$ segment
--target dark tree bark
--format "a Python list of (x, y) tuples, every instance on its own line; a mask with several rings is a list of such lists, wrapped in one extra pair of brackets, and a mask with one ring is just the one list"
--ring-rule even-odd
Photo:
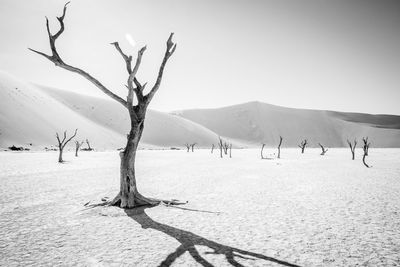
[(229, 144), (229, 157), (232, 158), (232, 144)]
[(77, 132), (78, 129), (76, 129), (74, 133), (71, 137), (67, 139), (67, 131), (64, 131), (63, 135), (63, 139), (61, 140), (58, 134), (59, 133), (56, 133), (56, 137), (58, 142), (59, 152), (58, 162), (60, 163), (64, 162), (62, 157), (63, 151), (68, 142), (69, 142), (76, 136)]
[(357, 145), (357, 141), (355, 138), (353, 145), (348, 139), (347, 142), (350, 148), (352, 155), (352, 160), (355, 160), (355, 149)]
[(280, 158), (280, 154), (281, 150), (280, 150), (283, 139), (281, 135), (280, 138), (280, 139), (278, 147), (278, 156), (276, 157)]
[(264, 142), (262, 145), (261, 152), (261, 159), (265, 159), (263, 155), (263, 150), (265, 146)]
[[(124, 150), (120, 152), (121, 163), (120, 166), (120, 191), (114, 199), (106, 204), (114, 205), (118, 205), (122, 208), (131, 208), (141, 205), (155, 205), (161, 202), (165, 202), (169, 204), (181, 204), (176, 201), (167, 201), (148, 198), (141, 195), (137, 188), (135, 172), (135, 161), (137, 148), (144, 128), (144, 122), (147, 109), (152, 99), (160, 87), (165, 67), (169, 58), (172, 56), (176, 49), (176, 44), (172, 41), (173, 33), (171, 33), (166, 43), (166, 50), (158, 72), (158, 76), (154, 85), (146, 95), (144, 91), (146, 83), (143, 84), (138, 81), (136, 75), (140, 65), (142, 57), (146, 49), (146, 45), (138, 51), (136, 61), (132, 68), (132, 57), (125, 54), (120, 47), (118, 42), (111, 43), (125, 61), (126, 69), (128, 73), (127, 84), (127, 95), (126, 100), (115, 94), (110, 90), (104, 86), (101, 82), (85, 71), (81, 69), (68, 64), (62, 60), (56, 48), (55, 43), (57, 39), (64, 31), (64, 20), (66, 13), (68, 2), (64, 7), (62, 16), (57, 18), (60, 24), (60, 28), (57, 33), (53, 34), (50, 31), (49, 22), (46, 17), (46, 27), (52, 54), (50, 55), (28, 48), (32, 51), (46, 58), (52, 62), (57, 66), (66, 70), (76, 73), (85, 78), (107, 95), (125, 107), (129, 113), (131, 128), (127, 138), (127, 142)], [(134, 94), (138, 103), (133, 104)]]
[(85, 141), (80, 142), (77, 140), (75, 140), (75, 146), (76, 144), (75, 149), (75, 157), (78, 157), (78, 152), (80, 149), (84, 142)]
[(187, 149), (187, 152), (190, 152), (191, 145), (187, 143), (185, 145)]
[(226, 142), (224, 142), (223, 148), (225, 155), (228, 155), (229, 144)]
[(302, 141), (300, 145), (297, 146), (301, 148), (301, 153), (303, 154), (305, 150), (305, 148), (307, 145), (308, 144), (307, 139), (306, 139)]
[(362, 160), (364, 165), (368, 168), (372, 167), (370, 166), (365, 162), (366, 156), (368, 156), (369, 146), (370, 148), (370, 143), (368, 141), (368, 137), (364, 138), (362, 138), (363, 142), (363, 156)]
[(213, 153), (213, 151), (215, 146), (216, 145), (212, 144), (211, 153)]
[(190, 145), (192, 153), (193, 151), (194, 153), (194, 146), (197, 144), (195, 143), (194, 143)]
[(219, 144), (220, 154), (220, 158), (223, 158), (223, 142), (221, 138), (219, 138)]
[(87, 150), (88, 151), (92, 151), (93, 149), (90, 145), (89, 141), (90, 140), (86, 139), (86, 143), (88, 147)]
[(325, 154), (328, 150), (329, 149), (325, 149), (325, 148), (322, 144), (318, 143), (322, 150), (322, 151), (320, 155), (325, 155)]

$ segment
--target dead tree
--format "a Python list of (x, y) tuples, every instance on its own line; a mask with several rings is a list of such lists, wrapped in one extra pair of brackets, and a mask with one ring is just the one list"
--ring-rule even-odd
[(307, 143), (307, 139), (305, 139), (297, 146), (301, 148), (301, 152), (303, 155), (306, 145), (307, 147), (308, 141)]
[(194, 153), (194, 146), (197, 144), (195, 143), (194, 143), (190, 145), (192, 153), (193, 151)]
[(263, 150), (265, 146), (264, 142), (262, 145), (261, 152), (261, 159), (265, 159), (263, 155)]
[(318, 143), (322, 150), (322, 151), (320, 155), (325, 155), (325, 154), (328, 150), (329, 149), (325, 149), (325, 148), (322, 144)]
[(229, 157), (232, 158), (232, 144), (229, 144)]
[(352, 156), (352, 160), (355, 160), (355, 149), (357, 145), (357, 141), (355, 138), (353, 145), (348, 139), (347, 142), (351, 150)]
[(75, 146), (76, 144), (75, 151), (75, 157), (78, 157), (78, 152), (83, 144), (85, 142), (83, 141), (79, 142), (78, 140), (75, 140)]
[(211, 153), (213, 153), (213, 151), (215, 146), (216, 145), (212, 144)]
[(221, 138), (219, 138), (219, 144), (220, 154), (220, 158), (223, 158), (223, 142)]
[(59, 154), (58, 162), (60, 163), (64, 162), (62, 157), (63, 151), (68, 142), (69, 142), (76, 136), (77, 132), (78, 129), (76, 129), (74, 133), (71, 137), (67, 139), (67, 131), (64, 131), (63, 135), (63, 139), (61, 140), (58, 133), (56, 133), (56, 137), (58, 142)]
[(229, 144), (230, 143), (224, 142), (223, 149), (226, 156), (228, 154)]
[(36, 50), (28, 48), (32, 51), (44, 57), (55, 64), (55, 65), (68, 71), (76, 73), (85, 78), (93, 84), (104, 93), (127, 109), (130, 117), (130, 131), (127, 137), (126, 145), (124, 150), (120, 152), (121, 163), (120, 166), (120, 191), (114, 199), (106, 204), (113, 205), (117, 205), (123, 208), (131, 208), (142, 205), (155, 205), (161, 202), (166, 202), (170, 204), (180, 204), (176, 201), (167, 201), (149, 198), (145, 197), (139, 193), (136, 182), (135, 169), (135, 163), (136, 153), (143, 131), (146, 112), (149, 105), (154, 96), (160, 87), (165, 67), (169, 59), (176, 50), (176, 43), (172, 42), (173, 34), (172, 32), (166, 42), (166, 49), (158, 73), (156, 81), (147, 94), (145, 90), (146, 83), (142, 84), (136, 77), (146, 46), (142, 47), (138, 52), (135, 64), (132, 67), (132, 56), (125, 54), (120, 47), (118, 42), (111, 43), (118, 53), (123, 58), (128, 75), (126, 87), (127, 89), (127, 95), (126, 100), (114, 93), (89, 73), (81, 69), (66, 63), (61, 57), (56, 48), (56, 41), (64, 31), (64, 20), (66, 13), (68, 2), (64, 6), (62, 15), (57, 18), (61, 28), (54, 34), (51, 33), (48, 20), (46, 17), (46, 25), (51, 51), (51, 56)]
[(187, 149), (187, 152), (190, 152), (191, 144), (186, 143), (185, 145)]
[(369, 146), (370, 148), (370, 143), (368, 141), (368, 137), (364, 138), (362, 138), (363, 142), (363, 157), (362, 159), (363, 163), (367, 168), (372, 167), (368, 165), (365, 161), (366, 156), (368, 156)]
[(280, 139), (278, 147), (278, 154), (277, 158), (280, 158), (280, 150), (283, 139), (281, 135), (280, 138)]
[(86, 143), (88, 147), (86, 150), (88, 151), (92, 151), (93, 149), (90, 145), (89, 141), (90, 140), (86, 139)]

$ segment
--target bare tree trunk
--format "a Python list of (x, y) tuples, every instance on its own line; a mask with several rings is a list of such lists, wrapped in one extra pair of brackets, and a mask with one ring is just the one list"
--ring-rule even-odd
[(215, 146), (216, 145), (212, 144), (211, 153), (213, 153), (213, 151)]
[(303, 155), (306, 145), (308, 144), (307, 139), (306, 139), (302, 141), (300, 145), (297, 146), (301, 148), (301, 152)]
[(363, 164), (368, 168), (370, 168), (370, 167), (365, 161), (366, 156), (368, 156), (368, 152), (370, 144), (369, 142), (368, 144), (368, 137), (362, 139), (364, 144), (363, 147), (363, 152), (364, 152), (362, 160), (363, 160)]
[(232, 144), (230, 144), (229, 147), (229, 157), (232, 158), (232, 152), (231, 154), (232, 150)]
[(220, 158), (223, 158), (223, 146), (222, 139), (219, 139), (219, 144), (220, 154)]
[(263, 150), (265, 146), (265, 144), (262, 144), (261, 153), (261, 159), (264, 159), (263, 152)]
[(197, 144), (195, 143), (194, 143), (190, 145), (191, 147), (192, 152), (194, 152), (194, 146)]
[(127, 142), (126, 146), (124, 150), (120, 152), (121, 163), (120, 166), (120, 203), (115, 203), (115, 205), (118, 205), (122, 208), (132, 208), (139, 205), (150, 204), (142, 199), (138, 191), (136, 183), (135, 169), (135, 165), (136, 153), (143, 130), (143, 121), (139, 124), (133, 124), (130, 132), (127, 138)]
[(78, 157), (78, 152), (83, 144), (85, 142), (81, 141), (83, 142), (80, 142), (76, 140), (75, 143), (76, 147), (75, 148), (75, 157)]
[(190, 152), (190, 144), (185, 144), (186, 148), (187, 148), (187, 152)]
[(328, 150), (329, 149), (325, 149), (325, 148), (322, 144), (318, 143), (322, 150), (322, 151), (320, 155), (325, 155), (325, 154)]
[(77, 132), (78, 129), (76, 129), (74, 133), (71, 137), (67, 139), (67, 131), (64, 131), (62, 140), (58, 134), (59, 133), (56, 133), (56, 137), (58, 142), (59, 151), (59, 155), (58, 162), (61, 163), (63, 162), (63, 160), (62, 156), (64, 147), (66, 146), (68, 142), (69, 142), (76, 136)]
[(280, 138), (280, 139), (278, 147), (278, 158), (280, 158), (280, 150), (283, 139), (281, 135)]
[(64, 162), (62, 156), (63, 152), (63, 148), (61, 147), (59, 147), (59, 153), (58, 162), (60, 163)]
[(357, 144), (357, 140), (355, 138), (354, 143), (353, 145), (348, 139), (347, 142), (350, 148), (352, 155), (352, 160), (355, 160), (355, 149)]

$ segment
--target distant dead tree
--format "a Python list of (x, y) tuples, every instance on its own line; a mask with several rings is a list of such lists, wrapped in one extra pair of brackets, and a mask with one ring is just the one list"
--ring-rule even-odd
[(223, 149), (226, 156), (228, 154), (229, 144), (230, 143), (224, 142)]
[(264, 157), (263, 152), (263, 150), (266, 145), (264, 143), (262, 144), (261, 153), (261, 159), (273, 160), (272, 159), (274, 158), (272, 157), (267, 157), (269, 156)]
[(305, 139), (297, 146), (301, 148), (301, 152), (303, 155), (306, 145), (307, 147), (308, 141), (307, 143), (307, 139)]
[[(68, 64), (61, 58), (59, 53), (56, 48), (56, 41), (60, 35), (64, 32), (64, 20), (69, 2), (64, 5), (62, 16), (56, 18), (61, 26), (55, 34), (51, 33), (48, 19), (46, 17), (46, 23), (47, 33), (51, 50), (51, 55), (35, 50), (28, 48), (32, 51), (44, 57), (56, 65), (56, 66), (77, 74), (85, 78), (93, 84), (104, 93), (127, 109), (130, 117), (130, 130), (125, 148), (120, 154), (121, 161), (120, 168), (120, 191), (112, 201), (105, 203), (111, 205), (117, 205), (123, 208), (131, 208), (142, 205), (155, 205), (164, 202), (171, 204), (181, 204), (176, 201), (168, 201), (148, 198), (139, 193), (137, 186), (135, 172), (135, 163), (136, 153), (143, 131), (146, 112), (149, 105), (154, 96), (160, 87), (165, 67), (169, 58), (172, 56), (176, 49), (176, 44), (172, 41), (173, 33), (170, 34), (166, 44), (166, 50), (161, 64), (158, 71), (156, 82), (146, 95), (144, 90), (147, 83), (142, 84), (136, 77), (146, 46), (143, 47), (138, 51), (136, 61), (132, 68), (132, 56), (125, 54), (120, 47), (118, 42), (111, 43), (123, 59), (128, 73), (127, 82), (127, 97), (125, 99), (115, 94), (97, 79), (87, 72), (81, 69)], [(134, 95), (136, 96), (134, 104)]]
[(264, 142), (262, 145), (261, 152), (261, 159), (265, 159), (263, 155), (263, 150), (265, 146)]
[(322, 144), (318, 143), (322, 150), (322, 151), (320, 155), (325, 155), (325, 154), (328, 150), (329, 149), (325, 149), (325, 148)]
[(370, 148), (370, 143), (368, 141), (368, 137), (364, 138), (362, 138), (363, 142), (363, 156), (362, 161), (363, 159), (363, 164), (368, 168), (370, 167), (365, 161), (366, 156), (368, 156), (369, 146)]
[(190, 152), (191, 144), (187, 143), (185, 143), (186, 149), (187, 147), (187, 152)]
[(195, 143), (194, 143), (190, 145), (192, 153), (193, 151), (194, 153), (194, 146), (197, 144)]
[(280, 138), (280, 139), (278, 147), (278, 154), (277, 158), (280, 158), (280, 150), (283, 139), (281, 135)]
[(83, 141), (79, 142), (78, 140), (75, 140), (75, 146), (76, 144), (75, 149), (75, 157), (78, 157), (78, 152), (83, 144), (85, 142)]
[(90, 145), (89, 141), (90, 140), (86, 139), (86, 143), (88, 147), (87, 149), (88, 151), (92, 151), (93, 149)]
[(355, 138), (353, 145), (347, 138), (347, 142), (351, 150), (352, 156), (352, 160), (356, 159), (355, 158), (355, 149), (357, 145), (357, 141)]
[(62, 157), (63, 151), (68, 142), (69, 142), (76, 136), (77, 132), (78, 129), (76, 129), (74, 133), (71, 137), (67, 139), (67, 131), (64, 131), (63, 135), (63, 139), (61, 140), (58, 133), (56, 133), (56, 137), (58, 142), (59, 154), (58, 162), (60, 163), (64, 162)]
[(232, 158), (232, 145), (230, 142), (229, 147), (229, 157)]
[(212, 144), (211, 153), (213, 153), (213, 151), (215, 146), (216, 145)]
[(219, 138), (219, 143), (218, 143), (220, 151), (220, 158), (223, 158), (223, 145), (224, 147), (223, 142), (221, 138)]

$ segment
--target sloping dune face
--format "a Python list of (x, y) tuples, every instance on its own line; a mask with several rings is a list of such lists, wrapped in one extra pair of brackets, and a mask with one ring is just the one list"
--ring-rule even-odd
[[(180, 116), (198, 123), (221, 135), (241, 140), (245, 140), (255, 143), (265, 143), (271, 146), (275, 146), (279, 140), (280, 134), (284, 139), (284, 146), (293, 147), (297, 146), (302, 139), (307, 139), (311, 146), (318, 146), (319, 142), (330, 147), (342, 147), (347, 145), (346, 140), (356, 138), (360, 141), (362, 137), (368, 136), (374, 147), (400, 147), (400, 130), (385, 126), (386, 125), (396, 125), (400, 120), (399, 116), (380, 115), (380, 119), (368, 114), (361, 114), (356, 118), (343, 115), (338, 112), (298, 109), (286, 108), (258, 102), (251, 102), (243, 104), (216, 109), (208, 109), (186, 110), (178, 112)], [(375, 121), (370, 121), (373, 117)]]
[[(186, 143), (197, 143), (198, 146), (209, 146), (213, 143), (217, 143), (218, 135), (201, 125), (178, 116), (152, 110), (148, 110), (146, 115), (145, 126), (142, 138), (142, 142), (148, 144), (161, 147), (182, 146)], [(82, 95), (78, 94), (46, 87), (39, 87), (42, 91), (80, 115), (105, 127), (113, 130), (124, 136), (129, 132), (130, 126), (129, 116), (127, 110), (120, 104), (111, 100)]]
[[(118, 103), (111, 100), (93, 97), (50, 88), (32, 85), (28, 83), (20, 81), (16, 78), (0, 71), (0, 146), (4, 148), (13, 145), (35, 148), (39, 149), (56, 145), (55, 133), (66, 130), (71, 134), (78, 127), (78, 140), (84, 140), (88, 138), (96, 149), (115, 149), (125, 146), (126, 135), (129, 131), (130, 123), (127, 110)], [(147, 114), (144, 132), (141, 143), (141, 147), (161, 147), (182, 146), (186, 143), (196, 143), (200, 146), (208, 146), (218, 141), (218, 135), (198, 124), (180, 117), (160, 112), (149, 110)]]
[[(0, 73), (0, 146), (4, 148), (13, 145), (21, 146), (38, 149), (54, 146), (57, 144), (55, 135), (57, 131), (60, 135), (64, 130), (68, 130), (67, 134), (71, 135), (76, 128), (78, 128), (77, 140), (90, 139), (99, 149), (120, 147), (123, 143), (125, 138), (121, 134), (100, 125), (84, 117), (61, 104), (56, 100), (41, 91), (37, 87), (21, 81), (1, 71)], [(72, 141), (69, 146), (74, 146)]]

